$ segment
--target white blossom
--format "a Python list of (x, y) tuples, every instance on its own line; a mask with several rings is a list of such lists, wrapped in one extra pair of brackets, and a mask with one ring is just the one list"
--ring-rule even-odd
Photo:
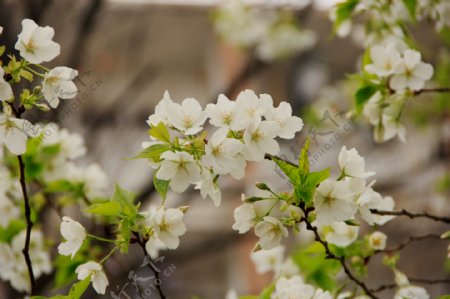
[(365, 163), (364, 158), (359, 155), (356, 149), (353, 148), (349, 150), (344, 146), (343, 146), (339, 155), (339, 166), (342, 174), (346, 176), (353, 177), (366, 178), (375, 174), (374, 172), (365, 172)]
[(213, 201), (216, 207), (220, 206), (221, 200), (221, 191), (219, 187), (215, 181), (215, 177), (209, 170), (205, 169), (204, 169), (201, 176), (201, 180), (200, 181), (196, 183), (195, 189), (201, 190), (200, 191), (201, 196), (205, 199), (208, 195)]
[(273, 103), (262, 100), (256, 95), (254, 91), (247, 89), (241, 92), (240, 92), (236, 100), (236, 108), (240, 115), (239, 116), (242, 121), (248, 126), (250, 124), (255, 122), (255, 120), (260, 120), (265, 112), (267, 107), (272, 105)]
[(302, 119), (296, 116), (292, 116), (292, 109), (290, 104), (286, 102), (281, 102), (277, 108), (271, 109), (267, 109), (265, 114), (266, 120), (270, 121), (274, 121), (278, 129), (277, 136), (286, 139), (290, 139), (294, 138), (296, 133), (300, 131), (303, 127), (303, 123)]
[(341, 181), (336, 181), (326, 180), (321, 183), (317, 189), (314, 200), (316, 211), (316, 215), (318, 223), (323, 225), (330, 224), (334, 221), (343, 221), (352, 218), (356, 211), (357, 207), (353, 200), (353, 194), (347, 182)]
[(4, 80), (4, 71), (2, 67), (0, 67), (0, 102), (12, 99), (14, 96), (12, 89), (12, 88), (9, 83)]
[(176, 249), (179, 245), (179, 237), (183, 235), (186, 231), (186, 227), (182, 220), (184, 215), (182, 211), (178, 209), (170, 209), (158, 208), (154, 213), (152, 218), (153, 222), (153, 226), (156, 232), (159, 239), (170, 249)]
[(262, 250), (251, 252), (251, 259), (255, 265), (257, 273), (262, 274), (272, 271), (277, 272), (282, 264), (284, 259), (284, 255), (285, 249), (283, 246), (277, 246), (273, 248), (268, 250)]
[(326, 227), (328, 231), (326, 234), (325, 238), (328, 243), (331, 243), (341, 247), (345, 247), (349, 245), (355, 241), (358, 235), (359, 230), (359, 226), (354, 226), (348, 225), (343, 222), (334, 222)]
[(11, 117), (5, 114), (0, 114), (0, 144), (4, 144), (8, 149), (12, 153), (16, 155), (23, 155), (26, 151), (26, 147), (28, 136), (26, 136), (30, 133), (30, 129), (32, 126), (28, 121), (21, 119)]
[(244, 203), (244, 204), (240, 206), (234, 210), (234, 218), (235, 222), (232, 227), (233, 229), (238, 231), (241, 235), (242, 234), (248, 231), (253, 226), (253, 222), (257, 216), (255, 209), (253, 205), (248, 203)]
[(387, 236), (383, 233), (378, 231), (376, 231), (369, 235), (369, 246), (375, 250), (381, 250), (385, 249), (386, 245)]
[(193, 98), (186, 98), (181, 104), (175, 103), (170, 103), (168, 107), (170, 110), (167, 116), (169, 123), (182, 132), (187, 135), (191, 135), (195, 134), (199, 132), (203, 129), (203, 125), (206, 119), (206, 112), (202, 110), (201, 106), (197, 100)]
[(425, 63), (421, 62), (421, 56), (420, 52), (414, 50), (408, 49), (403, 54), (403, 58), (400, 64), (395, 67), (395, 74), (390, 81), (390, 87), (397, 91), (402, 91), (408, 89), (415, 91), (421, 90), (424, 86), (427, 80), (431, 79), (433, 73), (433, 69), (432, 65)]
[(365, 69), (367, 72), (375, 74), (381, 77), (386, 77), (393, 74), (397, 67), (401, 61), (400, 53), (392, 46), (382, 47), (384, 46), (374, 45), (370, 50), (370, 55), (372, 63), (365, 66)]
[(170, 97), (169, 92), (166, 90), (164, 93), (163, 97), (160, 102), (156, 105), (155, 109), (155, 113), (149, 116), (147, 123), (151, 126), (156, 126), (160, 123), (169, 124), (168, 116), (171, 112), (171, 107), (172, 107), (174, 103)]
[(266, 153), (268, 154), (275, 155), (280, 151), (279, 143), (274, 139), (277, 135), (277, 127), (274, 122), (268, 121), (254, 120), (245, 131), (244, 135), (244, 139), (245, 147), (243, 152), (246, 159), (252, 161), (262, 161)]
[(262, 249), (266, 250), (271, 249), (275, 247), (280, 244), (282, 238), (288, 236), (288, 231), (286, 227), (277, 219), (273, 217), (269, 216), (265, 216), (255, 227), (255, 235), (259, 237), (260, 239), (259, 243)]
[(74, 82), (72, 80), (79, 74), (76, 70), (66, 67), (56, 67), (46, 73), (43, 82), (43, 94), (45, 99), (53, 109), (59, 105), (60, 99), (71, 99), (75, 97), (77, 93), (77, 88)]
[(303, 279), (299, 276), (295, 276), (291, 278), (280, 277), (275, 285), (275, 289), (271, 297), (273, 299), (310, 299), (314, 296), (315, 292), (314, 288), (310, 285), (304, 283)]
[(90, 280), (95, 291), (99, 294), (105, 294), (106, 288), (109, 284), (107, 277), (103, 270), (102, 265), (96, 262), (90, 261), (89, 262), (82, 264), (77, 267), (75, 271), (79, 280), (83, 280), (90, 276)]
[(67, 216), (64, 216), (61, 223), (60, 228), (61, 235), (63, 236), (66, 241), (62, 243), (58, 246), (58, 250), (59, 254), (67, 256), (70, 255), (72, 259), (82, 245), (86, 237), (86, 231), (84, 227), (78, 222)]
[(167, 248), (167, 247), (161, 240), (154, 236), (150, 236), (146, 243), (145, 244), (145, 248), (148, 255), (153, 259), (158, 257), (159, 253), (159, 251)]
[(238, 155), (242, 150), (244, 146), (239, 140), (227, 137), (228, 130), (225, 127), (216, 131), (205, 146), (205, 154), (202, 158), (203, 164), (208, 167), (212, 167), (214, 174), (226, 174), (230, 173), (235, 179), (240, 179), (244, 176), (246, 163), (244, 158), (240, 155)]
[[(387, 197), (383, 197), (377, 209), (383, 211), (393, 211), (395, 204), (395, 203), (394, 199), (390, 196), (385, 196)], [(395, 216), (391, 215), (386, 215), (386, 216), (374, 214), (372, 216), (374, 220), (374, 223), (378, 225), (383, 225), (391, 220), (395, 218)]]
[(394, 299), (429, 299), (430, 297), (426, 290), (422, 287), (410, 285), (402, 287), (401, 287), (397, 290), (395, 294)]
[(33, 20), (27, 19), (22, 20), (22, 31), (18, 36), (18, 40), (14, 48), (19, 51), (21, 56), (31, 63), (35, 64), (39, 64), (43, 62), (48, 62), (60, 54), (60, 46), (52, 40), (54, 35), (54, 29), (48, 26), (44, 27), (38, 26)]
[(180, 193), (187, 189), (190, 183), (195, 183), (200, 181), (200, 168), (196, 163), (191, 155), (185, 152), (177, 152), (165, 151), (161, 156), (162, 161), (161, 166), (157, 173), (156, 172), (156, 177), (161, 180), (170, 180), (170, 187), (176, 192)]
[(247, 126), (247, 122), (241, 117), (241, 114), (237, 108), (236, 102), (230, 100), (224, 95), (220, 93), (218, 100), (216, 104), (208, 104), (205, 109), (206, 113), (210, 120), (209, 121), (211, 125), (222, 128), (229, 128), (230, 130), (237, 131), (243, 130)]

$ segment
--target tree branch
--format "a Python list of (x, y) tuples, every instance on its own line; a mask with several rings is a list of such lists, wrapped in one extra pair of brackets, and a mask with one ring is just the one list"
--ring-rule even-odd
[(404, 216), (406, 216), (410, 218), (426, 218), (439, 222), (450, 224), (450, 217), (447, 217), (432, 215), (426, 212), (420, 213), (418, 213), (410, 212), (404, 209), (395, 211), (386, 211), (374, 209), (370, 209), (370, 210), (373, 214), (382, 215)]
[(352, 273), (350, 268), (346, 265), (345, 257), (339, 257), (332, 253), (329, 247), (328, 242), (322, 239), (318, 233), (318, 229), (309, 222), (308, 217), (311, 210), (307, 209), (304, 207), (300, 206), (304, 214), (304, 218), (301, 219), (304, 221), (307, 229), (313, 232), (315, 236), (315, 240), (320, 243), (321, 243), (325, 250), (326, 258), (335, 260), (339, 261), (343, 268), (348, 278), (360, 287), (364, 291), (366, 295), (373, 299), (377, 298), (373, 293), (362, 280), (360, 280)]
[[(446, 284), (450, 283), (450, 279), (431, 279), (413, 278), (408, 278), (409, 281), (413, 283), (430, 284), (428, 285), (439, 284)], [(399, 286), (396, 284), (385, 284), (371, 290), (372, 293), (378, 293), (385, 290), (397, 288)]]
[(450, 87), (444, 87), (440, 88), (435, 88), (423, 89), (414, 92), (414, 95), (419, 95), (425, 93), (449, 93), (450, 91)]
[(440, 235), (430, 234), (426, 235), (420, 236), (411, 236), (407, 239), (401, 243), (394, 247), (386, 249), (376, 251), (375, 254), (382, 253), (390, 253), (402, 250), (404, 248), (413, 242), (420, 241), (427, 239), (441, 239)]
[(157, 289), (161, 299), (166, 299), (166, 297), (162, 290), (161, 285), (161, 284), (157, 282), (160, 281), (159, 276), (159, 272), (153, 265), (153, 263), (150, 256), (148, 255), (146, 250), (144, 241), (142, 240), (141, 239), (139, 233), (135, 232), (133, 232), (134, 235), (136, 239), (136, 241), (140, 246), (143, 252), (145, 257), (149, 260), (149, 263), (148, 264), (150, 269), (151, 269), (155, 276), (156, 286)]
[[(31, 237), (31, 233), (33, 225), (31, 218), (31, 211), (30, 202), (28, 194), (26, 185), (25, 172), (25, 164), (23, 160), (22, 155), (18, 155), (17, 157), (19, 165), (20, 179), (19, 178), (22, 192), (24, 199), (24, 206), (26, 222), (26, 232), (25, 243), (22, 252), (24, 256), (29, 276), (31, 289), (30, 294), (32, 297), (35, 293), (36, 287), (36, 282), (34, 274), (33, 269), (31, 258), (29, 253)], [(17, 110), (13, 103), (8, 102), (15, 115), (16, 118), (20, 119), (22, 114), (25, 110), (24, 106), (20, 106)]]

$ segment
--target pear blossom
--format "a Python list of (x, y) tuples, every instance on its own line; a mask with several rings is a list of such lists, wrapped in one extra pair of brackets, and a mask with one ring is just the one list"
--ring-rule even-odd
[(278, 131), (277, 136), (286, 139), (290, 139), (294, 138), (296, 133), (300, 131), (303, 127), (303, 123), (302, 119), (296, 116), (292, 116), (292, 109), (290, 104), (286, 102), (281, 102), (277, 108), (271, 109), (267, 109), (265, 115), (266, 120), (270, 121), (274, 121), (277, 127), (278, 127)]
[(195, 189), (201, 190), (200, 191), (201, 196), (205, 199), (208, 195), (213, 201), (216, 207), (220, 206), (221, 200), (221, 192), (219, 187), (215, 181), (215, 177), (214, 176), (209, 170), (204, 170), (202, 173), (200, 181), (196, 183), (196, 185)]
[(62, 243), (58, 246), (58, 250), (59, 254), (67, 256), (71, 255), (72, 260), (76, 253), (82, 245), (86, 236), (86, 231), (84, 227), (78, 222), (67, 216), (63, 216), (60, 228), (61, 235), (63, 236), (66, 241)]
[(281, 266), (274, 270), (278, 271), (276, 272), (277, 276), (282, 276), (288, 278), (290, 278), (294, 276), (299, 275), (299, 268), (292, 258), (287, 258), (282, 264)]
[(234, 289), (230, 289), (226, 294), (225, 299), (239, 299), (239, 297), (237, 293)]
[(60, 164), (61, 168), (57, 170), (59, 173), (55, 174), (59, 179), (63, 178), (79, 183), (83, 185), (83, 190), (85, 194), (88, 198), (92, 198), (104, 196), (108, 189), (108, 178), (105, 172), (99, 165), (95, 163), (91, 164), (86, 167), (79, 167), (72, 163), (68, 162), (63, 162)]
[(378, 231), (374, 231), (369, 237), (369, 246), (375, 250), (381, 250), (385, 249), (386, 245), (387, 236), (383, 233)]
[(225, 128), (221, 128), (214, 133), (212, 137), (205, 146), (205, 154), (202, 158), (203, 164), (208, 167), (212, 167), (213, 172), (216, 174), (226, 174), (230, 173), (235, 179), (241, 179), (244, 175), (246, 163), (244, 158), (239, 154), (244, 146), (239, 140), (227, 137), (228, 130)]
[(43, 62), (48, 62), (60, 54), (60, 46), (52, 40), (54, 35), (54, 29), (48, 26), (44, 27), (40, 27), (32, 19), (24, 19), (22, 22), (22, 32), (18, 36), (18, 40), (14, 48), (19, 51), (21, 56), (31, 63), (35, 64), (39, 64)]
[(146, 243), (145, 244), (145, 248), (148, 255), (153, 259), (158, 257), (159, 253), (159, 251), (167, 248), (165, 244), (155, 236), (150, 236)]
[(365, 66), (365, 70), (370, 73), (375, 74), (380, 77), (386, 77), (393, 74), (397, 67), (401, 61), (400, 53), (391, 45), (386, 47), (375, 45), (370, 50), (370, 55), (372, 63)]
[(374, 172), (365, 172), (365, 163), (364, 158), (359, 155), (356, 149), (353, 148), (349, 150), (344, 146), (343, 146), (340, 152), (339, 157), (339, 165), (342, 175), (352, 177), (366, 178), (375, 174)]
[(274, 139), (277, 135), (277, 127), (273, 121), (267, 121), (255, 120), (250, 123), (249, 127), (245, 130), (244, 137), (245, 148), (243, 152), (246, 159), (252, 161), (262, 161), (266, 153), (273, 155), (277, 155), (280, 150), (278, 142)]
[(168, 115), (169, 114), (174, 103), (170, 97), (169, 92), (166, 90), (164, 93), (162, 100), (156, 105), (155, 109), (155, 113), (149, 116), (147, 123), (151, 126), (156, 126), (160, 123), (169, 124)]
[(105, 273), (104, 273), (102, 265), (96, 262), (90, 261), (85, 263), (78, 266), (75, 271), (79, 280), (83, 280), (90, 276), (90, 280), (95, 291), (99, 294), (105, 294), (106, 288), (109, 284), (108, 280)]
[(178, 209), (170, 209), (158, 208), (154, 213), (153, 218), (153, 227), (155, 230), (159, 239), (166, 245), (168, 249), (176, 249), (179, 245), (179, 237), (183, 235), (186, 231), (186, 227), (182, 220), (184, 215), (182, 211)]
[(4, 71), (2, 67), (0, 67), (0, 102), (12, 99), (14, 96), (12, 89), (12, 88), (9, 83), (4, 80)]
[(280, 265), (282, 265), (284, 258), (284, 254), (285, 250), (284, 246), (277, 246), (273, 248), (268, 250), (262, 250), (256, 251), (251, 253), (250, 257), (255, 265), (257, 273), (262, 274), (272, 271), (277, 272)]
[(256, 95), (254, 91), (247, 89), (240, 93), (236, 99), (236, 108), (240, 115), (239, 117), (244, 121), (246, 125), (250, 124), (256, 120), (259, 120), (266, 110), (267, 107), (272, 105), (272, 103), (262, 100)]
[(314, 202), (316, 209), (317, 223), (324, 225), (330, 224), (334, 221), (343, 221), (352, 218), (356, 211), (357, 207), (353, 200), (353, 194), (347, 182), (341, 181), (324, 180), (318, 187), (315, 195)]
[(425, 86), (425, 82), (431, 78), (433, 74), (433, 68), (431, 64), (421, 62), (421, 56), (420, 52), (414, 50), (408, 49), (403, 54), (403, 58), (398, 66), (395, 67), (395, 73), (390, 82), (390, 87), (396, 91), (402, 91), (408, 89), (415, 91), (421, 90)]
[(42, 89), (45, 100), (47, 101), (52, 108), (56, 108), (59, 105), (60, 99), (71, 99), (75, 97), (77, 93), (77, 88), (74, 82), (72, 80), (79, 74), (76, 70), (66, 67), (57, 67), (52, 69), (47, 73), (45, 75), (43, 82), (43, 89)]
[(238, 231), (241, 235), (242, 234), (250, 230), (250, 229), (253, 225), (253, 222), (257, 216), (255, 209), (253, 205), (248, 203), (244, 203), (244, 204), (240, 206), (234, 210), (234, 218), (235, 222), (232, 227), (233, 229)]
[(374, 219), (373, 215), (370, 210), (378, 208), (382, 201), (382, 197), (379, 193), (374, 191), (371, 187), (375, 182), (375, 180), (366, 186), (366, 180), (363, 178), (347, 178), (346, 180), (355, 196), (355, 201), (358, 207), (358, 211), (363, 219), (370, 225), (374, 225)]
[(201, 106), (197, 100), (193, 98), (187, 98), (180, 104), (176, 103), (172, 103), (169, 105), (170, 113), (167, 114), (167, 118), (170, 124), (187, 135), (193, 135), (199, 132), (203, 129), (203, 125), (206, 119), (206, 112), (202, 110)]
[[(380, 203), (377, 208), (378, 210), (385, 211), (393, 211), (395, 204), (395, 203), (394, 199), (390, 196), (385, 196), (387, 197), (383, 197)], [(374, 218), (374, 223), (378, 225), (383, 225), (391, 220), (395, 218), (395, 216), (391, 215), (385, 215), (387, 216), (382, 215), (372, 214), (373, 220)]]
[(0, 243), (0, 263), (2, 266), (0, 269), (0, 277), (4, 280), (9, 280), (12, 275), (14, 272), (14, 253), (11, 246), (9, 244), (5, 243)]
[(313, 297), (315, 293), (314, 287), (310, 285), (304, 283), (303, 279), (299, 275), (289, 278), (282, 277), (278, 279), (275, 285), (275, 289), (271, 297), (273, 299), (309, 299)]
[(359, 226), (354, 226), (348, 225), (343, 222), (334, 222), (326, 227), (330, 230), (326, 234), (325, 238), (328, 243), (331, 243), (341, 247), (345, 247), (349, 245), (355, 241), (358, 235), (359, 230)]
[(380, 142), (386, 141), (395, 137), (396, 135), (402, 142), (406, 142), (406, 132), (404, 127), (400, 121), (401, 112), (403, 111), (403, 107), (405, 99), (403, 95), (400, 94), (388, 103), (387, 107), (382, 110), (380, 121), (376, 124), (374, 132), (374, 137), (375, 141)]
[(220, 93), (216, 104), (208, 104), (205, 109), (206, 113), (210, 120), (209, 121), (211, 125), (222, 128), (229, 128), (230, 130), (237, 131), (243, 130), (247, 126), (247, 122), (241, 117), (241, 113), (237, 108), (236, 102), (230, 100), (224, 95)]
[(430, 297), (426, 290), (422, 287), (411, 285), (407, 285), (409, 286), (404, 286), (399, 288), (396, 292), (394, 298), (395, 299), (429, 299)]
[(190, 183), (195, 183), (201, 180), (200, 173), (200, 168), (196, 163), (191, 155), (185, 152), (177, 152), (165, 151), (161, 156), (162, 161), (160, 169), (156, 172), (156, 177), (161, 180), (170, 180), (170, 187), (176, 192), (180, 193), (187, 189)]
[(4, 144), (12, 154), (19, 155), (26, 153), (26, 147), (28, 136), (27, 136), (30, 132), (29, 128), (33, 127), (28, 121), (8, 116), (7, 114), (0, 114), (0, 144)]
[(259, 237), (260, 239), (259, 243), (262, 249), (266, 250), (271, 249), (275, 247), (280, 244), (282, 238), (288, 236), (288, 231), (286, 227), (277, 219), (273, 217), (269, 216), (265, 216), (255, 227), (255, 235)]

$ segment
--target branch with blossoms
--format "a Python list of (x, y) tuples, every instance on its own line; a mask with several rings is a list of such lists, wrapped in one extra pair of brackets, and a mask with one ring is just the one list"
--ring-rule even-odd
[[(96, 164), (80, 168), (74, 160), (86, 154), (82, 137), (52, 124), (33, 124), (20, 117), (27, 111), (35, 108), (45, 111), (58, 106), (61, 100), (75, 97), (77, 89), (73, 81), (78, 72), (65, 67), (47, 68), (41, 63), (50, 61), (59, 54), (59, 45), (53, 41), (53, 28), (39, 26), (31, 20), (24, 20), (16, 46), (21, 58), (10, 56), (8, 64), (1, 68), (0, 99), (3, 103), (3, 112), (0, 116), (0, 142), (7, 150), (1, 157), (5, 184), (0, 185), (1, 197), (8, 217), (0, 219), (0, 224), (6, 231), (0, 238), (1, 278), (9, 281), (15, 289), (36, 299), (49, 298), (36, 295), (35, 279), (51, 273), (55, 264), (56, 273), (69, 273), (61, 285), (72, 284), (69, 291), (49, 297), (56, 299), (74, 299), (83, 297), (90, 284), (97, 294), (106, 294), (109, 284), (105, 263), (118, 253), (128, 254), (130, 245), (139, 245), (155, 277), (159, 297), (166, 298), (159, 280), (158, 271), (151, 262), (164, 250), (177, 249), (187, 229), (183, 218), (189, 207), (169, 208), (166, 199), (168, 192), (182, 193), (193, 186), (204, 199), (209, 198), (216, 207), (220, 206), (222, 199), (220, 179), (228, 175), (237, 180), (244, 179), (248, 163), (271, 160), (285, 175), (291, 184), (288, 190), (275, 190), (265, 182), (256, 183), (257, 193), (252, 196), (242, 195), (242, 204), (235, 209), (233, 229), (243, 234), (253, 230), (258, 239), (251, 256), (257, 265), (258, 272), (274, 271), (272, 283), (261, 293), (260, 298), (298, 298), (299, 294), (308, 299), (323, 299), (357, 297), (377, 298), (376, 293), (389, 287), (382, 286), (373, 290), (367, 285), (367, 260), (385, 250), (387, 235), (376, 230), (359, 238), (361, 222), (366, 222), (370, 227), (381, 226), (397, 216), (423, 217), (448, 223), (448, 218), (428, 214), (394, 210), (395, 203), (392, 197), (383, 196), (374, 190), (374, 182), (368, 179), (376, 174), (366, 170), (364, 158), (353, 148), (342, 147), (338, 159), (339, 174), (332, 178), (330, 168), (314, 171), (310, 170), (307, 141), (296, 163), (279, 158), (280, 147), (279, 139), (292, 140), (303, 127), (302, 119), (292, 114), (292, 107), (286, 101), (275, 106), (271, 95), (244, 90), (234, 100), (219, 94), (217, 101), (203, 108), (196, 99), (187, 98), (179, 103), (173, 100), (167, 90), (147, 121), (149, 138), (142, 145), (143, 149), (133, 159), (145, 159), (154, 170), (153, 185), (161, 197), (161, 203), (143, 208), (133, 193), (116, 185), (112, 194), (108, 194), (106, 176)], [(63, 212), (66, 204), (74, 204), (86, 215), (100, 220), (111, 232), (111, 236), (96, 235), (95, 228), (87, 230), (82, 223), (64, 214), (59, 228), (62, 237), (57, 257), (50, 256), (42, 230), (44, 217), (34, 216), (44, 212), (46, 195), (54, 197), (56, 206)], [(428, 292), (415, 284), (426, 280), (410, 279), (397, 268), (398, 252), (404, 245), (394, 248), (397, 254), (386, 254), (384, 263), (395, 273), (396, 298), (428, 298)], [(314, 235), (315, 241), (285, 260), (282, 241), (291, 234), (303, 233), (303, 223)], [(37, 84), (32, 90), (23, 89), (19, 95), (14, 95), (11, 86), (23, 79)], [(418, 60), (416, 52), (405, 50), (403, 64), (409, 66), (412, 58), (418, 68), (430, 69)], [(388, 79), (396, 86), (405, 81), (397, 74)], [(17, 206), (21, 195), (25, 204), (24, 216)], [(347, 282), (335, 278), (340, 273), (345, 274)], [(450, 236), (447, 231), (440, 238), (447, 240)], [(17, 182), (23, 194), (17, 196)], [(379, 67), (374, 60), (370, 69)], [(16, 254), (23, 248), (23, 257)], [(35, 185), (40, 188), (26, 188)]]

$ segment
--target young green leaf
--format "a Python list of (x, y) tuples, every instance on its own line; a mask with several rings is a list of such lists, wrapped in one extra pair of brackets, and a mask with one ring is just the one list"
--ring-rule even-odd
[(170, 146), (167, 144), (155, 144), (148, 147), (142, 151), (137, 155), (130, 159), (141, 159), (141, 158), (154, 160), (154, 162), (158, 162), (162, 159), (160, 159), (161, 154), (169, 150), (170, 150)]
[(166, 198), (167, 192), (169, 188), (170, 181), (166, 180), (161, 180), (156, 177), (156, 171), (155, 174), (153, 177), (153, 183), (157, 191), (162, 197), (164, 199)]
[(378, 87), (377, 87), (373, 85), (365, 84), (364, 84), (356, 91), (355, 96), (355, 108), (357, 113), (360, 114), (362, 111), (365, 103), (378, 91)]
[(170, 143), (170, 135), (168, 130), (164, 123), (160, 122), (157, 126), (153, 127), (149, 130), (149, 135), (157, 139), (158, 140), (165, 142)]
[(102, 216), (116, 216), (120, 213), (121, 209), (121, 207), (119, 203), (115, 201), (110, 201), (110, 202), (94, 204), (90, 206), (85, 210), (89, 213)]

